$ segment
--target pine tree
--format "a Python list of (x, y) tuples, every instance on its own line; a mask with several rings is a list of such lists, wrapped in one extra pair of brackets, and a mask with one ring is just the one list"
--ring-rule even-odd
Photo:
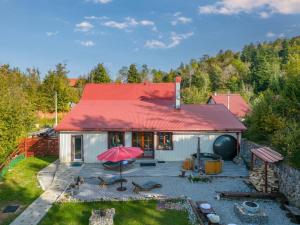
[(88, 79), (91, 83), (107, 83), (111, 82), (111, 80), (104, 66), (104, 65), (99, 63), (89, 74)]
[(130, 83), (141, 83), (142, 81), (142, 80), (139, 73), (138, 72), (138, 71), (135, 64), (131, 64), (129, 68), (128, 73), (127, 82)]

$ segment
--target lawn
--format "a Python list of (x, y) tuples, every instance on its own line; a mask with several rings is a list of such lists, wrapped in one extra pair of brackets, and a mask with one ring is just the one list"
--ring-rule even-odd
[(31, 157), (26, 159), (25, 159), (18, 164), (12, 169), (7, 173), (0, 183), (0, 210), (8, 204), (21, 204), (21, 210), (18, 210), (18, 214), (4, 214), (0, 211), (0, 225), (8, 224), (23, 210), (32, 202), (44, 191), (39, 187), (36, 175), (38, 171), (45, 167), (56, 159), (52, 157), (48, 157), (40, 158)]
[(114, 220), (115, 225), (185, 225), (189, 225), (187, 213), (173, 210), (166, 210), (162, 211), (156, 209), (157, 202), (153, 200), (149, 201), (138, 201), (116, 202), (95, 202), (89, 203), (85, 202), (81, 203), (58, 203), (54, 204), (47, 214), (39, 224), (40, 225), (83, 225), (88, 224), (88, 220), (91, 214), (91, 209), (110, 208), (115, 208), (116, 212)]

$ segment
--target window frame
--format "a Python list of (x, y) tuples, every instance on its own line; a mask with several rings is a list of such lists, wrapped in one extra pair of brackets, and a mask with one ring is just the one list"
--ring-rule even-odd
[(123, 146), (125, 146), (125, 132), (119, 131), (108, 131), (107, 142), (108, 149), (115, 147), (118, 147), (116, 146), (112, 146), (111, 143), (111, 139), (109, 139), (113, 136), (111, 135), (119, 134), (117, 135), (121, 134), (122, 135), (121, 144)]
[[(174, 150), (173, 139), (173, 133), (171, 132), (157, 132), (157, 137), (156, 150), (169, 151), (170, 151)], [(165, 144), (161, 147), (159, 147), (160, 143), (160, 136), (161, 134), (164, 135), (164, 139), (166, 139), (166, 135), (169, 135), (170, 137), (170, 146), (171, 144), (170, 148), (166, 148), (165, 146), (167, 145)], [(165, 140), (164, 142), (166, 142)]]

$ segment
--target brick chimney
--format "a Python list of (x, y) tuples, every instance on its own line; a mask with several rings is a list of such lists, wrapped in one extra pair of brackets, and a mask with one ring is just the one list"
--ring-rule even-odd
[(181, 107), (181, 102), (180, 98), (181, 100), (180, 91), (180, 86), (181, 80), (182, 80), (180, 76), (177, 76), (175, 79), (175, 94), (176, 98), (175, 107), (176, 109), (180, 109)]

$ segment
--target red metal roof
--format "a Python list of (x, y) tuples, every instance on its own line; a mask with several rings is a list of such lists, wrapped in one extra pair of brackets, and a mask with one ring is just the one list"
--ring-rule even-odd
[(175, 131), (240, 131), (246, 129), (244, 125), (222, 105), (217, 104), (213, 105), (190, 105), (182, 104), (179, 110), (174, 108), (175, 100), (174, 96), (175, 88), (175, 83), (154, 84), (148, 83), (146, 84), (92, 84), (86, 85), (82, 99), (60, 123), (55, 129), (59, 131), (77, 131), (124, 130), (128, 130)]
[(252, 149), (251, 148), (251, 152), (256, 156), (262, 160), (269, 163), (274, 163), (283, 160), (283, 156), (279, 153), (273, 150), (268, 147), (260, 147), (262, 148)]
[[(247, 103), (241, 96), (240, 94), (229, 94), (230, 99), (229, 100), (229, 110), (236, 116), (240, 118), (244, 118), (249, 111), (250, 113), (250, 107)], [(217, 104), (222, 104), (226, 106), (227, 108), (228, 104), (228, 94), (215, 94), (217, 95), (212, 95), (211, 97), (215, 102)]]
[(130, 84), (120, 84), (116, 83), (102, 84), (87, 84), (84, 90), (81, 100), (133, 100), (158, 99), (171, 100), (175, 99), (175, 83), (152, 83), (146, 82), (139, 84), (134, 83)]
[(74, 87), (77, 83), (79, 79), (75, 78), (69, 78), (69, 86)]

